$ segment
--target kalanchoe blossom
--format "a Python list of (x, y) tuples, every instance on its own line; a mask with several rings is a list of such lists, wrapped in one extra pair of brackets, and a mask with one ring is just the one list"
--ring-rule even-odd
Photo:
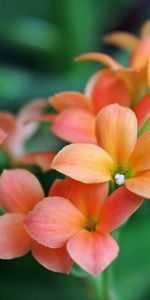
[[(109, 181), (118, 186), (124, 183), (127, 189), (138, 195), (148, 198), (150, 198), (150, 131), (146, 132), (137, 139), (137, 120), (134, 112), (128, 108), (122, 107), (117, 104), (111, 104), (113, 105), (106, 106), (98, 115), (96, 123), (96, 133), (98, 146), (90, 144), (74, 144), (64, 147), (53, 160), (51, 167), (72, 178), (85, 183), (96, 183)], [(118, 174), (123, 175), (123, 179), (117, 178)]]
[(134, 68), (141, 68), (145, 66), (148, 62), (150, 55), (150, 19), (143, 24), (143, 25), (141, 29), (141, 37), (139, 38), (132, 34), (125, 32), (116, 32), (108, 34), (105, 38), (105, 42), (110, 44), (115, 45), (128, 50), (132, 53), (131, 61), (130, 62), (130, 66)]
[(8, 212), (0, 217), (0, 234), (1, 238), (0, 249), (0, 259), (10, 259), (22, 256), (29, 252), (30, 249), (34, 257), (38, 262), (46, 268), (53, 271), (60, 272), (68, 273), (72, 265), (72, 260), (68, 254), (65, 246), (58, 249), (51, 249), (43, 246), (39, 244), (31, 238), (25, 229), (24, 222), (27, 217), (29, 212), (33, 209), (36, 204), (44, 198), (44, 193), (42, 188), (39, 182), (34, 175), (27, 171), (22, 169), (17, 169), (9, 171), (4, 171), (1, 176), (0, 181), (0, 202), (2, 207)]
[(123, 186), (107, 198), (108, 192), (108, 183), (87, 185), (67, 178), (64, 180), (56, 180), (52, 186), (49, 193), (49, 197), (37, 204), (25, 221), (26, 229), (33, 238), (45, 246), (56, 248), (64, 246), (67, 243), (66, 247), (73, 260), (77, 263), (85, 270), (95, 275), (101, 272), (116, 258), (119, 249), (116, 242), (109, 233), (122, 224), (143, 202), (143, 198), (139, 197), (128, 191)]
[(20, 111), (16, 117), (9, 113), (5, 112), (0, 112), (0, 126), (8, 135), (6, 140), (3, 145), (4, 150), (7, 152), (11, 160), (15, 164), (35, 164), (39, 166), (44, 170), (48, 170), (49, 164), (46, 165), (46, 155), (47, 157), (47, 161), (52, 159), (56, 153), (52, 152), (43, 152), (25, 153), (25, 142), (34, 134), (37, 129), (38, 124), (34, 122), (29, 124), (28, 121), (32, 118), (39, 115), (46, 106), (47, 104), (45, 100), (35, 100), (24, 106)]
[(7, 136), (7, 135), (1, 128), (0, 130), (0, 144), (4, 141)]

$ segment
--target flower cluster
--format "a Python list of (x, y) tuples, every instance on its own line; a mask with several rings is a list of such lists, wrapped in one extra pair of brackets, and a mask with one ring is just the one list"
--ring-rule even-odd
[[(125, 48), (131, 52), (131, 58), (128, 68), (124, 67), (107, 55), (100, 53), (94, 53), (84, 54), (76, 58), (76, 61), (93, 60), (107, 65), (91, 77), (86, 86), (85, 92), (70, 91), (62, 92), (50, 97), (48, 101), (44, 100), (33, 101), (21, 110), (17, 117), (5, 112), (0, 112), (0, 138), (1, 146), (8, 154), (13, 166), (18, 167), (11, 170), (4, 170), (0, 178), (0, 202), (4, 212), (0, 219), (0, 232), (1, 236), (0, 249), (0, 259), (12, 259), (23, 255), (30, 251), (38, 262), (46, 268), (53, 271), (68, 273), (75, 262), (86, 271), (95, 275), (103, 271), (118, 255), (119, 247), (111, 233), (122, 225), (142, 204), (145, 198), (150, 198), (150, 61), (150, 20), (143, 25), (140, 39), (128, 33), (119, 32), (110, 34), (105, 37), (105, 42)], [(25, 141), (31, 137), (36, 130), (38, 122), (51, 122), (50, 130), (58, 137), (72, 144), (67, 145), (57, 153), (52, 151), (25, 153), (24, 146)], [(37, 178), (24, 167), (29, 164), (37, 164), (43, 171), (54, 169), (67, 176), (63, 179), (56, 179), (45, 197), (43, 188)], [(56, 109), (54, 113), (43, 113), (43, 109), (50, 106)], [(23, 164), (24, 168), (17, 168)]]

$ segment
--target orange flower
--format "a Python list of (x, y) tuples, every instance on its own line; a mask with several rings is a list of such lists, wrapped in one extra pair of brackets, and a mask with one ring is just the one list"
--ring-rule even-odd
[(24, 227), (24, 222), (27, 217), (29, 212), (33, 209), (36, 204), (44, 198), (44, 193), (42, 188), (39, 182), (34, 175), (27, 171), (22, 169), (16, 169), (9, 171), (4, 171), (0, 179), (0, 201), (4, 209), (8, 212), (0, 217), (0, 234), (1, 238), (0, 249), (0, 259), (10, 259), (24, 255), (30, 250), (31, 250), (34, 257), (38, 262), (46, 268), (53, 271), (59, 272), (63, 272), (68, 273), (72, 265), (72, 261), (67, 252), (65, 246), (58, 249), (51, 249), (43, 246), (39, 244), (32, 239), (27, 232)]
[(77, 263), (85, 270), (95, 275), (101, 272), (116, 258), (119, 249), (116, 242), (109, 233), (119, 226), (142, 204), (143, 200), (142, 198), (133, 194), (122, 187), (107, 198), (108, 190), (108, 183), (87, 185), (68, 178), (64, 180), (56, 180), (49, 192), (49, 197), (37, 204), (25, 221), (26, 229), (33, 238), (45, 246), (55, 248), (64, 246), (65, 244), (69, 253), (73, 260)]
[(37, 123), (28, 124), (27, 121), (36, 116), (38, 116), (46, 105), (46, 101), (42, 100), (37, 100), (31, 102), (25, 106), (20, 111), (16, 117), (9, 113), (5, 112), (0, 112), (0, 126), (7, 134), (7, 138), (3, 145), (4, 150), (7, 152), (11, 160), (15, 164), (35, 164), (41, 167), (45, 172), (49, 167), (49, 161), (53, 159), (56, 153), (54, 152), (37, 152), (26, 154), (24, 147), (25, 143), (35, 132), (37, 128)]
[(95, 183), (111, 181), (113, 183), (118, 186), (125, 184), (126, 188), (134, 193), (147, 198), (150, 198), (150, 131), (146, 132), (137, 139), (137, 120), (135, 114), (128, 108), (122, 107), (117, 104), (111, 104), (113, 105), (106, 106), (98, 115), (96, 123), (96, 130), (97, 142), (99, 146), (90, 144), (73, 144), (65, 147), (57, 154), (52, 163), (51, 167), (74, 179), (78, 180), (85, 183)]
[(4, 141), (7, 136), (7, 135), (1, 128), (0, 130), (0, 144)]

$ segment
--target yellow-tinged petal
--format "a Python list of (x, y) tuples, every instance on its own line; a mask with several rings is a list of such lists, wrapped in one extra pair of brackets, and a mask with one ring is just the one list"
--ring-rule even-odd
[(113, 161), (109, 155), (101, 148), (95, 145), (78, 143), (77, 144), (73, 144), (65, 147), (58, 153), (51, 164), (51, 168), (56, 170), (76, 180), (80, 181), (84, 183), (97, 183), (109, 181), (111, 178), (111, 171), (113, 168)]
[(141, 35), (143, 38), (150, 35), (150, 20), (148, 20), (145, 22), (144, 23), (141, 29)]
[(101, 53), (86, 53), (88, 54), (83, 54), (75, 58), (76, 61), (82, 61), (86, 60), (90, 61), (90, 60), (99, 62), (100, 63), (106, 64), (106, 65), (115, 70), (120, 69), (122, 66), (116, 61), (109, 56), (105, 54)]
[(127, 180), (126, 180), (125, 184), (128, 189), (132, 192), (136, 194), (145, 198), (150, 198), (150, 170), (148, 171), (146, 171), (142, 172), (135, 177), (131, 178)]
[(146, 170), (150, 169), (150, 131), (148, 131), (146, 132), (138, 138), (135, 148), (131, 156), (130, 161), (130, 165), (132, 165), (132, 167), (135, 173)]
[(138, 45), (139, 41), (139, 40), (135, 35), (125, 32), (114, 32), (109, 34), (104, 37), (104, 42), (106, 42), (106, 43), (121, 47), (121, 48), (126, 49), (132, 52), (135, 50)]
[(98, 115), (96, 123), (96, 134), (99, 145), (109, 153), (116, 163), (127, 163), (129, 159), (131, 154), (133, 151), (136, 143), (137, 135), (137, 121), (134, 113), (128, 108), (123, 107), (117, 104), (113, 104), (105, 107)]
[(146, 66), (148, 62), (150, 55), (150, 35), (148, 38), (148, 36), (146, 37), (140, 41), (140, 42), (132, 57), (131, 62), (130, 64), (132, 68), (141, 68)]

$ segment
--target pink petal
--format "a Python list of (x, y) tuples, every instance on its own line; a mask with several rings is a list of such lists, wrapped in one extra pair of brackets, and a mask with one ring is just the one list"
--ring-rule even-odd
[(64, 246), (67, 240), (71, 237), (81, 229), (85, 221), (84, 216), (72, 205), (70, 201), (64, 198), (60, 197), (50, 197), (46, 198), (38, 204), (35, 207), (32, 211), (28, 216), (25, 222), (25, 226), (30, 236), (35, 240), (41, 244), (47, 247), (54, 248), (59, 248)]
[(118, 189), (109, 196), (103, 207), (101, 212), (99, 230), (100, 230), (107, 233), (112, 231), (116, 229), (117, 228), (129, 218), (129, 216), (133, 214), (142, 204), (144, 199), (141, 197), (134, 194), (127, 190), (125, 186), (123, 186)]
[(29, 172), (25, 170), (21, 169), (15, 169), (13, 170), (5, 170), (2, 174), (0, 180), (0, 201), (2, 205), (7, 211), (14, 212), (19, 212), (26, 213), (32, 209), (35, 205), (38, 202), (44, 198), (44, 195), (43, 190), (39, 182), (36, 177)]
[(4, 141), (7, 136), (7, 135), (4, 131), (0, 129), (0, 144)]
[(55, 169), (60, 172), (76, 180), (80, 181), (84, 183), (97, 183), (109, 181), (111, 177), (111, 171), (113, 167), (113, 162), (110, 156), (101, 148), (95, 145), (89, 144), (73, 144), (63, 148), (56, 156), (51, 164), (51, 168)]
[(49, 104), (50, 104), (58, 111), (63, 111), (64, 109), (71, 108), (82, 108), (89, 111), (92, 111), (92, 106), (91, 104), (84, 94), (78, 92), (72, 91), (68, 91), (66, 92), (62, 92), (55, 95), (49, 98)]
[(150, 200), (150, 170), (139, 173), (136, 177), (131, 178), (127, 180), (126, 181), (126, 187), (132, 192), (136, 194), (145, 198), (149, 198)]
[(134, 110), (135, 113), (138, 121), (138, 127), (141, 128), (144, 123), (148, 118), (149, 116), (150, 118), (150, 94), (148, 94), (144, 96), (139, 102), (136, 106)]
[(12, 135), (15, 132), (16, 128), (16, 119), (12, 114), (5, 112), (0, 112), (0, 127), (3, 131), (4, 130), (5, 133), (9, 135), (8, 136)]
[(54, 152), (50, 151), (52, 152), (34, 152), (25, 154), (24, 156), (19, 159), (19, 161), (22, 165), (23, 164), (35, 165), (41, 168), (43, 172), (48, 171), (50, 168), (50, 164), (55, 156), (56, 154), (56, 152), (52, 151)]
[(119, 249), (117, 244), (115, 240), (109, 235), (103, 234), (96, 232), (92, 232), (92, 233), (85, 230), (82, 230), (76, 235), (72, 238), (71, 238), (67, 244), (67, 249), (70, 255), (74, 261), (78, 264), (86, 271), (93, 274), (93, 275), (97, 275), (105, 269), (117, 256)]
[(66, 198), (70, 200), (83, 214), (87, 216), (88, 215), (92, 216), (93, 215), (99, 215), (102, 206), (108, 194), (108, 185), (107, 183), (97, 184), (86, 184), (73, 180), (69, 178), (64, 179), (66, 180), (56, 180), (51, 187), (50, 191), (49, 192), (49, 196), (61, 196)]
[(56, 119), (55, 120), (51, 128), (52, 131), (59, 137), (67, 141), (72, 142), (74, 142), (96, 143), (95, 130), (95, 117), (92, 113), (82, 109), (78, 108), (69, 108), (71, 109), (66, 109), (60, 113)]
[(65, 247), (54, 249), (49, 248), (41, 245), (36, 242), (33, 241), (32, 250), (32, 254), (34, 257), (42, 266), (51, 271), (62, 273), (66, 273), (68, 274), (73, 264), (73, 262), (68, 253)]
[(31, 245), (31, 240), (30, 238), (23, 227), (23, 222), (25, 218), (25, 215), (21, 214), (9, 213), (0, 217), (0, 234), (1, 238), (0, 247), (0, 258), (3, 259), (10, 259), (21, 256), (25, 255), (30, 249)]

